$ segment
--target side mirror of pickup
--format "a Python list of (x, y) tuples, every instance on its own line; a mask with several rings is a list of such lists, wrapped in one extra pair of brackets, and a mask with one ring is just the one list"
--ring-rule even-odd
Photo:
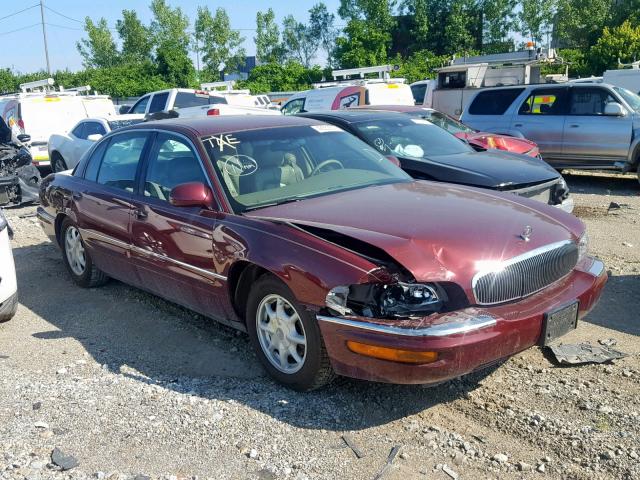
[(606, 116), (614, 116), (621, 117), (626, 115), (625, 109), (622, 106), (622, 105), (616, 102), (610, 102), (605, 105), (604, 114)]

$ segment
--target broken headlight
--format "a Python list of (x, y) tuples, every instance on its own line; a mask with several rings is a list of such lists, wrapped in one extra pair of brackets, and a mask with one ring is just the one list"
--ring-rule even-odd
[(435, 284), (410, 283), (406, 282), (398, 282), (389, 284), (363, 284), (348, 286), (341, 286), (333, 288), (327, 295), (326, 302), (327, 307), (342, 315), (357, 315), (375, 318), (386, 318), (391, 317), (402, 318), (427, 315), (440, 311), (447, 299), (444, 290)]

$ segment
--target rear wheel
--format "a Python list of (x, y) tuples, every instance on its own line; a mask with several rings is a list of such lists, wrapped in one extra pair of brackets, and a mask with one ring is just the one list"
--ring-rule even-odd
[(248, 332), (259, 359), (266, 370), (274, 379), (288, 387), (300, 391), (307, 391), (321, 388), (330, 382), (334, 376), (317, 321), (296, 300), (294, 296), (281, 281), (270, 275), (264, 275), (257, 280), (249, 295), (246, 315)]
[(84, 243), (82, 239), (78, 227), (69, 219), (65, 219), (62, 225), (61, 234), (61, 244), (63, 256), (63, 261), (73, 280), (76, 284), (84, 288), (89, 288), (101, 286), (108, 280), (107, 276), (93, 264), (89, 252), (85, 250)]
[(52, 153), (51, 163), (51, 167), (53, 172), (61, 172), (67, 170), (68, 170), (68, 168), (65, 161), (61, 155), (57, 152)]

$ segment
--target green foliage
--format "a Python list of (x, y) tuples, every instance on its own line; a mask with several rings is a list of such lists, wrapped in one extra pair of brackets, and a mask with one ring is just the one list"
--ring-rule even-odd
[(603, 72), (608, 69), (613, 69), (618, 68), (618, 62), (627, 63), (640, 59), (640, 26), (635, 26), (629, 21), (625, 21), (620, 26), (612, 28), (605, 27), (601, 36), (595, 45), (591, 48), (590, 55), (590, 62), (592, 70), (596, 72)]
[(141, 23), (135, 10), (122, 10), (122, 19), (117, 20), (116, 25), (116, 29), (122, 42), (121, 57), (122, 61), (126, 63), (135, 62), (144, 62), (150, 60), (153, 47), (153, 41), (150, 29)]
[(282, 61), (284, 56), (282, 45), (280, 43), (280, 35), (278, 26), (275, 20), (275, 13), (271, 7), (265, 12), (258, 11), (256, 15), (256, 35), (254, 39), (256, 47), (256, 56), (258, 60), (263, 63), (277, 63)]
[(289, 61), (283, 65), (278, 63), (272, 63), (261, 65), (252, 70), (247, 80), (239, 83), (238, 88), (249, 88), (253, 94), (264, 93), (275, 91), (292, 91), (303, 90), (311, 88), (311, 84), (322, 80), (324, 73), (321, 67), (306, 68), (297, 62)]
[(231, 29), (231, 23), (227, 13), (223, 8), (217, 8), (214, 16), (208, 7), (198, 7), (197, 19), (195, 25), (196, 37), (198, 41), (198, 47), (203, 56), (205, 77), (209, 80), (218, 79), (219, 75), (219, 66), (224, 63), (226, 72), (236, 72), (245, 62), (245, 50), (241, 46), (244, 39), (237, 30)]
[(287, 15), (283, 22), (283, 49), (286, 57), (296, 61), (308, 68), (319, 47), (319, 39), (313, 36), (311, 29), (303, 23), (297, 21), (292, 15)]
[(327, 64), (332, 65), (334, 61), (333, 54), (335, 47), (335, 39), (337, 36), (337, 31), (334, 25), (335, 21), (335, 15), (329, 12), (327, 7), (322, 1), (312, 7), (309, 11), (309, 23), (308, 27), (311, 38), (315, 39), (319, 42), (319, 46), (325, 53), (327, 57)]
[(94, 23), (89, 17), (86, 17), (84, 27), (88, 39), (83, 39), (75, 44), (78, 50), (83, 59), (83, 64), (85, 68), (97, 68), (110, 67), (116, 65), (119, 59), (119, 53), (105, 18), (100, 18), (98, 22)]
[(529, 39), (537, 44), (542, 44), (543, 36), (550, 31), (550, 27), (554, 14), (556, 0), (520, 0), (520, 10), (518, 14), (520, 32), (522, 36)]
[(410, 83), (417, 81), (436, 77), (436, 69), (446, 65), (450, 57), (445, 55), (438, 56), (427, 50), (422, 50), (412, 54), (411, 56), (405, 59), (398, 55), (392, 62), (395, 65), (400, 65), (399, 70), (392, 72), (392, 76), (404, 78)]

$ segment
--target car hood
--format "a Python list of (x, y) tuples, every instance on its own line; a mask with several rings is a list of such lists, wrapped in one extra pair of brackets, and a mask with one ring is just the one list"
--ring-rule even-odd
[(506, 190), (542, 183), (560, 178), (560, 174), (543, 161), (539, 159), (497, 150), (492, 150), (484, 152), (471, 151), (458, 154), (433, 156), (422, 159), (400, 157), (402, 169), (424, 173), (435, 180), (487, 188)]
[[(431, 281), (455, 281), (470, 290), (471, 277), (487, 262), (506, 260), (536, 248), (560, 241), (575, 240), (582, 234), (584, 228), (580, 220), (555, 208), (506, 193), (495, 193), (467, 187), (423, 181), (414, 181), (354, 190), (251, 211), (245, 216), (296, 225), (301, 228), (314, 227), (314, 232), (326, 230), (359, 240), (383, 250), (413, 275), (416, 280)], [(526, 242), (520, 236), (528, 225), (532, 231), (530, 241)]]

